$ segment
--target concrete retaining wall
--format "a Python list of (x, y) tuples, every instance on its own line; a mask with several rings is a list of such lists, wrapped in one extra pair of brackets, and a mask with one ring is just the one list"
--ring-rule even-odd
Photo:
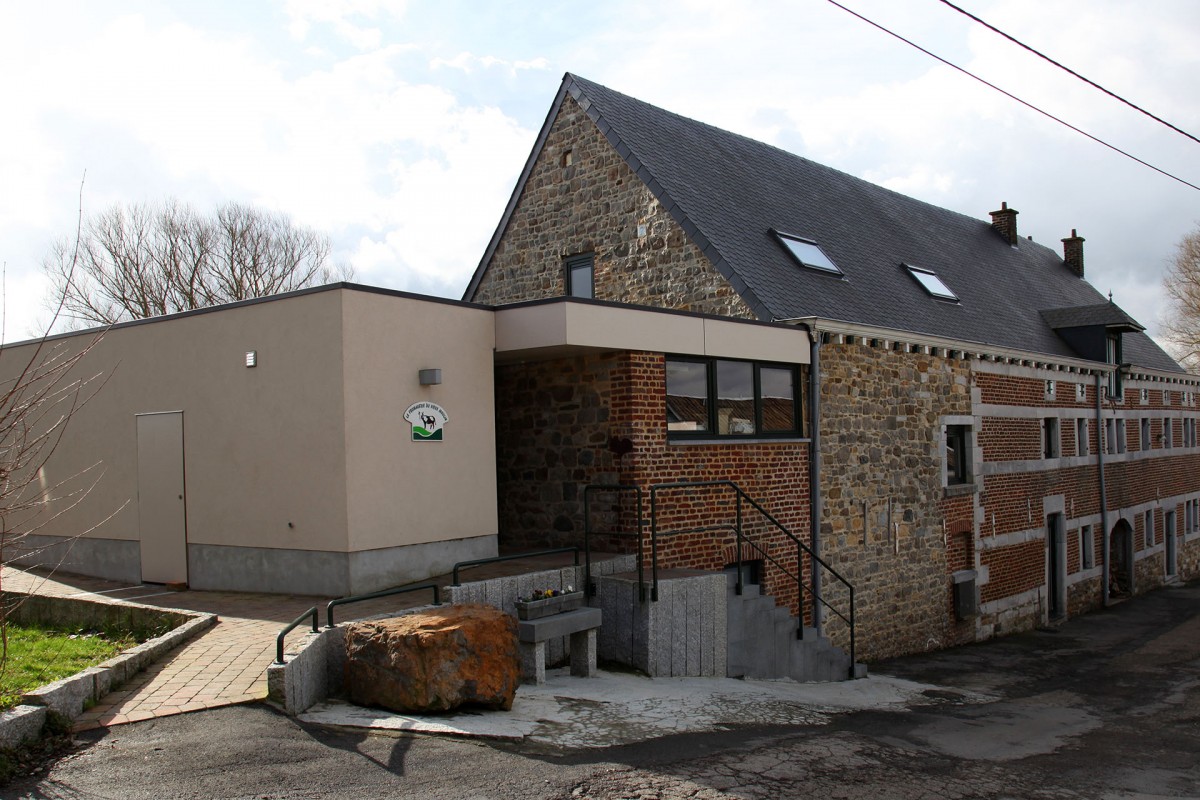
[[(332, 628), (324, 628), (316, 633), (309, 633), (285, 652), (283, 664), (272, 664), (268, 669), (268, 698), (290, 715), (300, 714), (312, 706), (342, 692), (345, 654), (344, 629), (340, 624)], [(445, 600), (450, 604), (478, 603), (493, 606), (516, 616), (516, 598), (542, 588), (582, 588), (584, 567), (580, 566), (549, 570), (446, 587)], [(635, 556), (621, 557), (592, 564), (593, 577), (598, 580), (603, 576), (636, 569)], [(569, 657), (569, 636), (547, 642), (547, 664), (559, 663)], [(434, 605), (374, 615), (368, 619), (388, 618), (427, 611)]]

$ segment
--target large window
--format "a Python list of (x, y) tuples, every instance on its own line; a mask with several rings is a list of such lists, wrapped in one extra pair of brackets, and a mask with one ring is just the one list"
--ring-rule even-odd
[(669, 356), (666, 363), (667, 405), (666, 412), (669, 434), (674, 438), (750, 437), (793, 437), (805, 435), (804, 392), (803, 378), (807, 369), (800, 366), (721, 359), (697, 359)]

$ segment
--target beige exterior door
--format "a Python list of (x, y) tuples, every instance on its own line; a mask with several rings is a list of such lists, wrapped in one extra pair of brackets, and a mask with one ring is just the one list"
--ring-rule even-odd
[(186, 583), (188, 578), (187, 568), (183, 420), (182, 411), (136, 415), (138, 494), (138, 515), (140, 534), (141, 577), (144, 582), (165, 583)]

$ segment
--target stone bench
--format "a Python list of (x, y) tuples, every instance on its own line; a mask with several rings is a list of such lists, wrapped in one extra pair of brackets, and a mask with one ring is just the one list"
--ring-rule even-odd
[(583, 677), (595, 677), (597, 669), (597, 630), (601, 624), (602, 614), (599, 608), (587, 607), (534, 620), (519, 620), (518, 632), (521, 660), (521, 673), (523, 681), (542, 685), (545, 681), (545, 657), (547, 640), (570, 635), (570, 649), (571, 675)]

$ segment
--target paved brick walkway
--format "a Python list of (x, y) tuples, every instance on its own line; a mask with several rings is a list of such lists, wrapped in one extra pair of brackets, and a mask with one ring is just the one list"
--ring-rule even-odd
[[(76, 720), (76, 731), (261, 700), (267, 697), (266, 668), (274, 659), (277, 633), (306, 609), (316, 605), (324, 616), (325, 597), (224, 592), (172, 591), (157, 585), (131, 585), (82, 576), (59, 574), (51, 576), (5, 567), (0, 582), (5, 590), (81, 598), (99, 598), (217, 614), (217, 625), (177, 648), (103, 698), (99, 703)], [(488, 565), (464, 572), (464, 580), (479, 580), (571, 564), (570, 553)], [(431, 603), (430, 592), (416, 592), (369, 601), (340, 609), (339, 619), (358, 618)], [(444, 586), (451, 582), (448, 575), (432, 579)], [(302, 626), (288, 636), (301, 637), (307, 628)]]

